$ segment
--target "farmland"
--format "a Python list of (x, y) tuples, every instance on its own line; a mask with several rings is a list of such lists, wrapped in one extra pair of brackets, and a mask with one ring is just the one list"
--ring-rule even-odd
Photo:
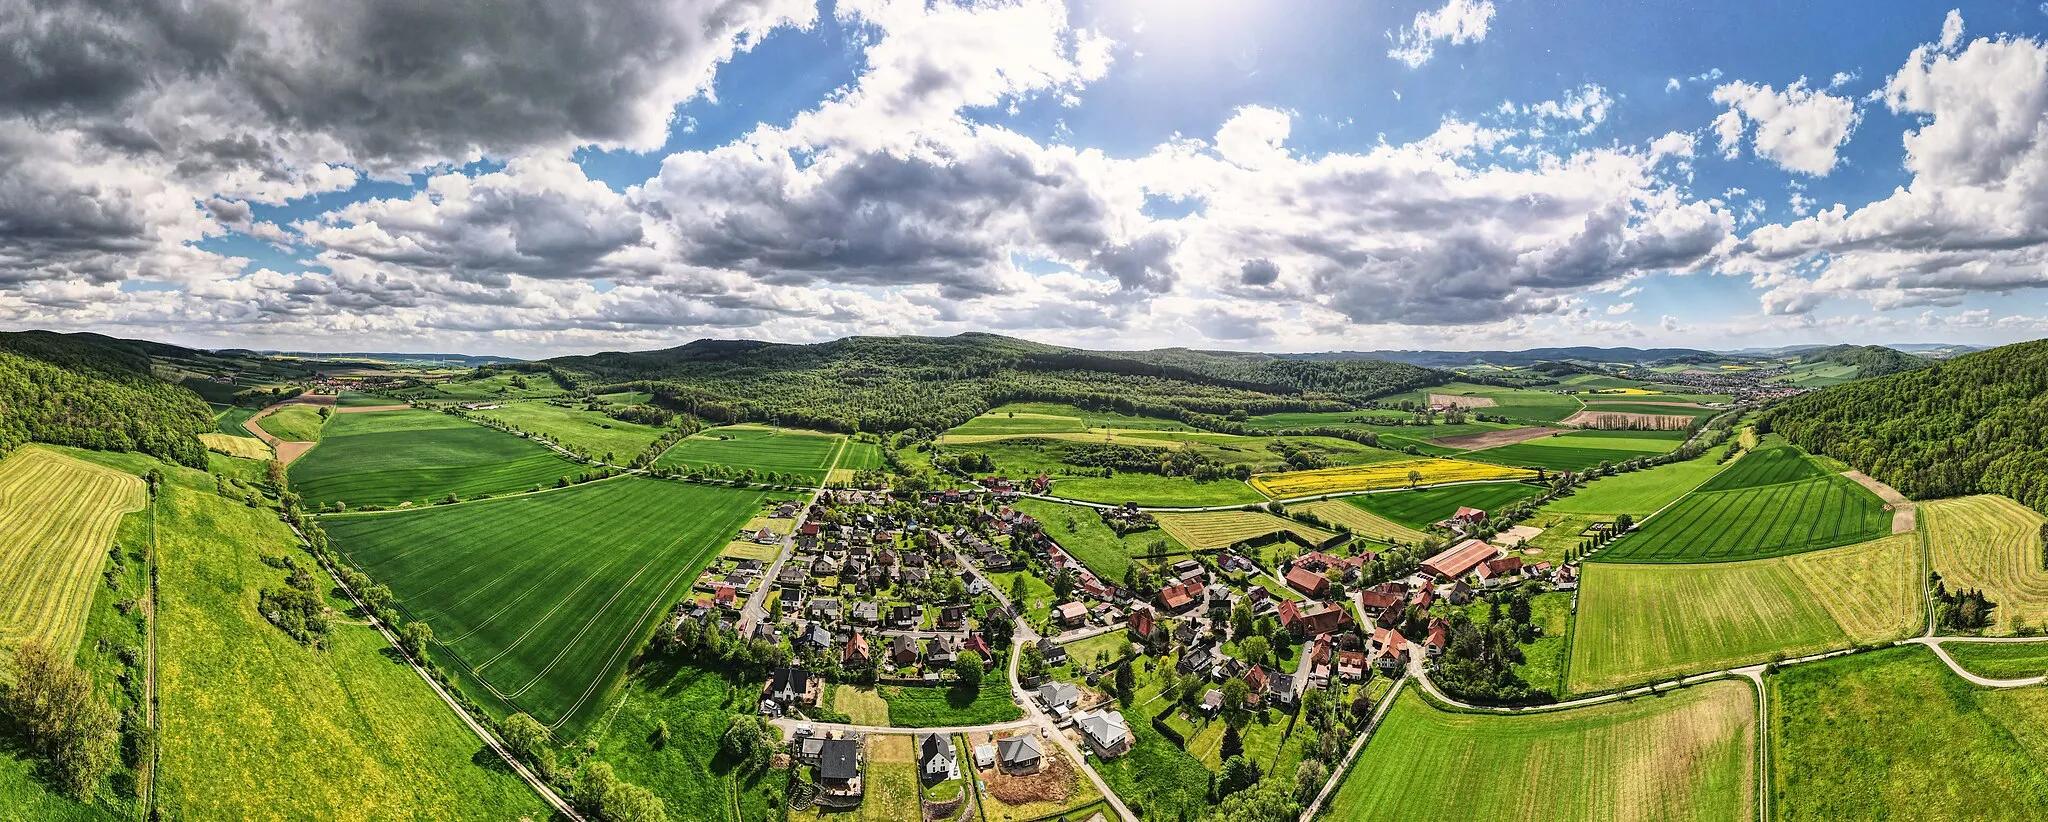
[(1334, 534), (1266, 513), (1242, 511), (1220, 511), (1195, 513), (1160, 513), (1155, 515), (1161, 527), (1182, 544), (1193, 550), (1213, 550), (1280, 531), (1289, 531), (1312, 542), (1319, 542), (1331, 538)]
[(1970, 820), (2028, 820), (2048, 818), (2048, 777), (2038, 765), (2048, 754), (2048, 689), (2028, 688), (1995, 691), (1977, 688), (1951, 673), (1926, 647), (1906, 646), (1786, 668), (1769, 677), (1773, 805), (1778, 818), (1804, 820), (1915, 818)]
[[(1835, 474), (1812, 476), (1807, 472), (1818, 470), (1802, 456), (1790, 461), (1769, 459), (1773, 449), (1764, 449), (1740, 459), (1733, 467), (1592, 557), (1595, 562), (1711, 562), (1762, 558), (1861, 542), (1891, 533), (1892, 515), (1877, 496), (1853, 481)], [(1742, 484), (1765, 481), (1789, 472), (1810, 478), (1764, 485)]]
[(692, 579), (756, 510), (763, 496), (756, 492), (627, 477), (557, 491), (435, 509), (327, 518), (323, 523), (339, 550), (373, 579), (389, 586), (412, 618), (429, 622), (437, 637), (436, 654), (475, 683), (469, 695), (501, 715), (523, 710), (571, 737), (610, 700), (625, 667), (661, 616), (688, 590)]
[(805, 483), (822, 484), (842, 441), (838, 435), (757, 425), (733, 425), (705, 430), (680, 441), (657, 460), (657, 467), (678, 469), (717, 466), (736, 471), (754, 471), (756, 475), (783, 474), (799, 477)]
[(1676, 448), (1684, 439), (1683, 432), (1633, 431), (1589, 431), (1573, 432), (1467, 453), (1469, 459), (1553, 470), (1580, 471), (1606, 463), (1619, 463), (1627, 460), (1666, 453)]
[(1382, 541), (1417, 544), (1426, 536), (1413, 527), (1400, 523), (1351, 502), (1365, 497), (1351, 497), (1334, 500), (1326, 500), (1296, 505), (1293, 509), (1311, 514), (1333, 525), (1342, 525), (1361, 537)]
[(323, 419), (315, 406), (295, 404), (281, 407), (257, 420), (257, 425), (267, 432), (285, 441), (308, 442), (317, 441), (321, 438)]
[(2048, 672), (2048, 642), (1990, 642), (1951, 641), (1942, 643), (1944, 650), (1962, 667), (1974, 674), (1995, 679), (2017, 679), (2040, 676)]
[(1069, 405), (1050, 403), (1013, 403), (997, 407), (949, 430), (948, 435), (1022, 435), (1069, 432), (1085, 432), (1097, 429), (1130, 429), (1172, 431), (1196, 431), (1190, 427), (1175, 421), (1110, 412), (1092, 411)]
[(475, 416), (510, 425), (529, 434), (538, 435), (583, 454), (594, 457), (613, 456), (608, 462), (624, 463), (639, 454), (664, 433), (663, 428), (618, 420), (598, 411), (575, 406), (566, 407), (550, 401), (509, 402), (498, 408), (472, 412)]
[[(1094, 509), (1032, 499), (1017, 499), (1010, 505), (1039, 521), (1045, 532), (1102, 579), (1120, 582), (1136, 556), (1186, 553), (1186, 549), (1164, 530), (1146, 530), (1119, 537), (1102, 519)], [(1150, 564), (1159, 564), (1159, 559), (1139, 560)]]
[[(759, 699), (759, 683), (658, 656), (635, 673), (616, 714), (596, 738), (596, 758), (611, 764), (622, 780), (649, 788), (662, 798), (672, 819), (706, 819), (721, 822), (770, 822), (783, 801), (784, 772), (766, 769), (743, 773), (728, 756), (720, 756), (719, 741), (732, 717), (753, 715)], [(670, 729), (669, 744), (657, 746), (650, 743), (659, 724)], [(719, 809), (699, 816), (690, 809)]]
[(1993, 633), (2010, 634), (2020, 618), (2037, 627), (2048, 621), (2048, 571), (2043, 571), (2040, 537), (2041, 515), (2004, 497), (1987, 495), (1929, 501), (1918, 506), (1919, 525), (1925, 531), (1934, 572), (1941, 574), (1948, 589), (1980, 588), (1995, 604)]
[(315, 509), (342, 502), (354, 507), (437, 501), (452, 493), (465, 499), (483, 493), (498, 495), (554, 485), (559, 478), (577, 476), (584, 469), (538, 444), (446, 414), (423, 410), (337, 414), (323, 443), (293, 464), (289, 474), (292, 486)]
[(1109, 478), (1077, 478), (1056, 480), (1049, 491), (1051, 495), (1080, 501), (1113, 504), (1132, 502), (1146, 506), (1181, 506), (1194, 507), (1264, 502), (1264, 497), (1243, 482), (1226, 479), (1200, 481), (1183, 477), (1170, 477), (1153, 474), (1123, 473)]
[(251, 432), (244, 426), (245, 422), (255, 414), (257, 410), (236, 406), (226, 406), (218, 410), (217, 420), (220, 433), (236, 436), (251, 436)]
[[(1586, 514), (1610, 518), (1622, 514), (1628, 514), (1639, 520), (1671, 503), (1715, 476), (1730, 464), (1718, 463), (1717, 459), (1729, 446), (1723, 445), (1693, 459), (1600, 478), (1568, 495), (1548, 502), (1541, 513)], [(1745, 455), (1732, 464), (1737, 464), (1750, 458)]]
[(259, 589), (284, 585), (285, 573), (262, 562), (263, 555), (310, 559), (296, 548), (295, 537), (272, 513), (175, 483), (165, 483), (157, 510), (161, 597), (159, 673), (162, 739), (158, 795), (169, 819), (286, 819), (362, 821), (407, 818), (495, 820), (546, 816), (545, 808), (523, 783), (504, 769), (478, 766), (483, 745), (409, 668), (392, 662), (387, 643), (375, 629), (338, 618), (326, 650), (304, 647), (258, 615)]
[(1585, 564), (1570, 671), (1573, 692), (1593, 692), (1658, 679), (1761, 662), (1778, 653), (1794, 656), (1910, 635), (1919, 620), (1915, 537), (1907, 535), (1832, 550), (1753, 561), (1691, 565)]
[(1557, 422), (1580, 410), (1581, 402), (1572, 396), (1546, 391), (1510, 388), (1453, 382), (1449, 384), (1385, 398), (1381, 402), (1392, 403), (1403, 401), (1447, 403), (1468, 400), (1476, 401), (1469, 408), (1514, 419), (1542, 422)]
[(199, 435), (200, 440), (208, 449), (225, 455), (248, 459), (266, 460), (272, 457), (273, 451), (266, 443), (252, 436), (239, 436), (210, 432)]
[(1407, 459), (1369, 465), (1258, 475), (1249, 480), (1252, 486), (1276, 499), (1289, 499), (1322, 494), (1400, 488), (1416, 485), (1507, 479), (1535, 478), (1535, 472), (1530, 470), (1450, 459)]
[(1421, 529), (1450, 517), (1459, 507), (1471, 507), (1496, 512), (1518, 501), (1539, 495), (1545, 490), (1537, 486), (1514, 482), (1501, 482), (1365, 494), (1341, 498), (1341, 502), (1411, 528)]
[[(1526, 716), (1501, 716), (1444, 712), (1430, 706), (1410, 688), (1398, 698), (1332, 802), (1331, 819), (1348, 821), (1467, 819), (1510, 820), (1726, 820), (1750, 818), (1754, 813), (1755, 696), (1747, 683), (1721, 681), (1699, 685), (1664, 696)], [(1499, 777), (1459, 780), (1459, 790), (1417, 790), (1418, 786), (1441, 783), (1450, 774), (1485, 774)]]
[(65, 456), (43, 447), (21, 448), (0, 462), (0, 652), (8, 651), (29, 639), (39, 639), (67, 652), (78, 647), (102, 568), (106, 565), (109, 546), (124, 514), (145, 507), (148, 493), (137, 477)]

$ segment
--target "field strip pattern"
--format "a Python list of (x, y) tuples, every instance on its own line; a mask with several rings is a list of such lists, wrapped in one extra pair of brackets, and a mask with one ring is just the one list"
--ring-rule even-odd
[(452, 653), (462, 670), (511, 710), (524, 710), (551, 727), (578, 727), (619, 681), (625, 661), (698, 573), (758, 510), (760, 492), (630, 477), (551, 493), (484, 501), (446, 508), (333, 518), (323, 522), (340, 550), (374, 579), (390, 586), (408, 613), (434, 627), (442, 653)]
[[(1822, 476), (1775, 484), (1714, 491), (1695, 491), (1644, 524), (1641, 528), (1599, 553), (1595, 559), (1605, 562), (1710, 562), (1768, 557), (1856, 543), (1891, 533), (1892, 517), (1877, 497), (1848, 479), (1835, 475)], [(1725, 472), (1709, 483), (1710, 488), (1729, 475)]]
[(28, 445), (0, 461), (0, 651), (11, 649), (30, 639), (42, 639), (66, 655), (79, 645), (107, 552), (123, 515), (146, 507), (148, 493), (140, 478)]
[(1410, 459), (1373, 464), (1303, 471), (1256, 475), (1248, 481), (1257, 490), (1278, 500), (1331, 493), (1402, 488), (1406, 486), (1483, 480), (1534, 479), (1536, 471), (1485, 463), (1446, 459)]
[(1161, 528), (1185, 546), (1196, 551), (1224, 548), (1242, 541), (1282, 531), (1290, 531), (1314, 542), (1330, 539), (1335, 534), (1262, 512), (1222, 511), (1195, 513), (1157, 513), (1155, 517)]
[(1877, 643), (1912, 635), (1920, 625), (1919, 537), (1914, 534), (1889, 536), (1856, 545), (1789, 556), (1783, 561), (1851, 639), (1861, 643)]
[(1942, 576), (1948, 589), (1981, 588), (1997, 606), (1995, 633), (2012, 633), (2016, 617), (2037, 626), (2048, 620), (2048, 571), (2042, 570), (2041, 515), (2005, 497), (1988, 495), (1930, 501), (1919, 506), (1934, 571)]
[(1426, 535), (1419, 531), (1405, 526), (1342, 500), (1325, 500), (1293, 507), (1318, 517), (1328, 523), (1343, 525), (1357, 535), (1377, 539), (1415, 544), (1419, 544)]
[(1783, 558), (1743, 562), (1682, 565), (1626, 565), (1590, 562), (1584, 568), (1570, 662), (1570, 688), (1575, 693), (1587, 693), (1764, 661), (1774, 653), (1796, 656), (1847, 646), (1851, 639)]

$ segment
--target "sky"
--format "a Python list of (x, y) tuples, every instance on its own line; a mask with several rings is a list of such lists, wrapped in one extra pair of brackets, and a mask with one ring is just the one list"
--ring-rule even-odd
[(958, 3), (879, 0), (502, 0), (488, 4), (376, 0), (0, 0), (0, 295), (0, 329), (87, 330), (213, 348), (477, 353), (527, 357), (669, 347), (704, 337), (809, 342), (855, 335), (999, 333), (1079, 347), (1301, 351), (1578, 345), (1731, 348), (1832, 342), (1997, 344), (2048, 336), (2048, 2), (1686, 2), (1598, 0), (1014, 0)]

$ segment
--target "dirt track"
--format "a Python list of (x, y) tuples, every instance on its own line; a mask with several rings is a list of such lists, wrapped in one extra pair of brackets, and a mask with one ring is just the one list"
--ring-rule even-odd
[(265, 408), (243, 422), (243, 427), (259, 439), (271, 446), (276, 453), (276, 458), (286, 466), (318, 444), (311, 442), (284, 441), (262, 428), (258, 423), (262, 418), (287, 405), (319, 405), (323, 403), (286, 401)]
[(1887, 503), (1887, 507), (1894, 511), (1892, 533), (1896, 534), (1909, 533), (1916, 529), (1917, 522), (1916, 505), (1893, 488), (1859, 471), (1843, 472), (1843, 475), (1876, 494)]
[(1466, 450), (1478, 450), (1523, 442), (1565, 432), (1565, 429), (1542, 427), (1525, 428), (1491, 431), (1427, 440), (1430, 444)]

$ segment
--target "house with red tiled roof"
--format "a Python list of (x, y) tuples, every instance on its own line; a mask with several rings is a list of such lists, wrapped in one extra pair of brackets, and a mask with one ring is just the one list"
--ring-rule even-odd
[(1192, 580), (1182, 584), (1162, 587), (1158, 595), (1159, 601), (1168, 613), (1178, 613), (1186, 610), (1202, 601), (1205, 587), (1201, 580)]
[(1249, 687), (1247, 699), (1248, 703), (1256, 703), (1263, 700), (1267, 692), (1268, 682), (1266, 673), (1261, 666), (1252, 666), (1242, 678)]
[(1497, 554), (1499, 549), (1485, 542), (1473, 539), (1443, 551), (1424, 561), (1421, 565), (1423, 571), (1443, 579), (1452, 580), (1461, 578)]
[(1286, 574), (1286, 582), (1296, 590), (1312, 598), (1322, 598), (1328, 591), (1328, 582), (1323, 576), (1298, 564)]
[(1379, 612), (1391, 609), (1399, 610), (1405, 603), (1405, 597), (1399, 594), (1389, 593), (1377, 590), (1369, 590), (1358, 593), (1359, 600), (1362, 607), (1369, 612)]
[(1132, 609), (1126, 619), (1127, 627), (1132, 634), (1142, 638), (1149, 638), (1156, 624), (1156, 619), (1152, 608), (1148, 605), (1140, 604)]
[(1292, 601), (1284, 600), (1278, 605), (1281, 626), (1299, 637), (1331, 632), (1350, 622), (1350, 618), (1343, 607), (1326, 603), (1313, 603), (1305, 609)]
[(842, 664), (847, 666), (866, 665), (871, 659), (869, 645), (864, 635), (855, 631), (842, 650)]
[(1380, 668), (1396, 669), (1407, 664), (1410, 659), (1411, 644), (1399, 631), (1383, 628), (1373, 631), (1373, 663)]
[(1447, 644), (1447, 633), (1448, 625), (1447, 621), (1441, 618), (1432, 618), (1428, 624), (1428, 633), (1426, 641), (1427, 654), (1431, 657), (1440, 656)]
[(1339, 677), (1346, 681), (1357, 681), (1364, 678), (1367, 662), (1366, 653), (1358, 651), (1343, 651), (1338, 653), (1338, 662), (1337, 666)]

